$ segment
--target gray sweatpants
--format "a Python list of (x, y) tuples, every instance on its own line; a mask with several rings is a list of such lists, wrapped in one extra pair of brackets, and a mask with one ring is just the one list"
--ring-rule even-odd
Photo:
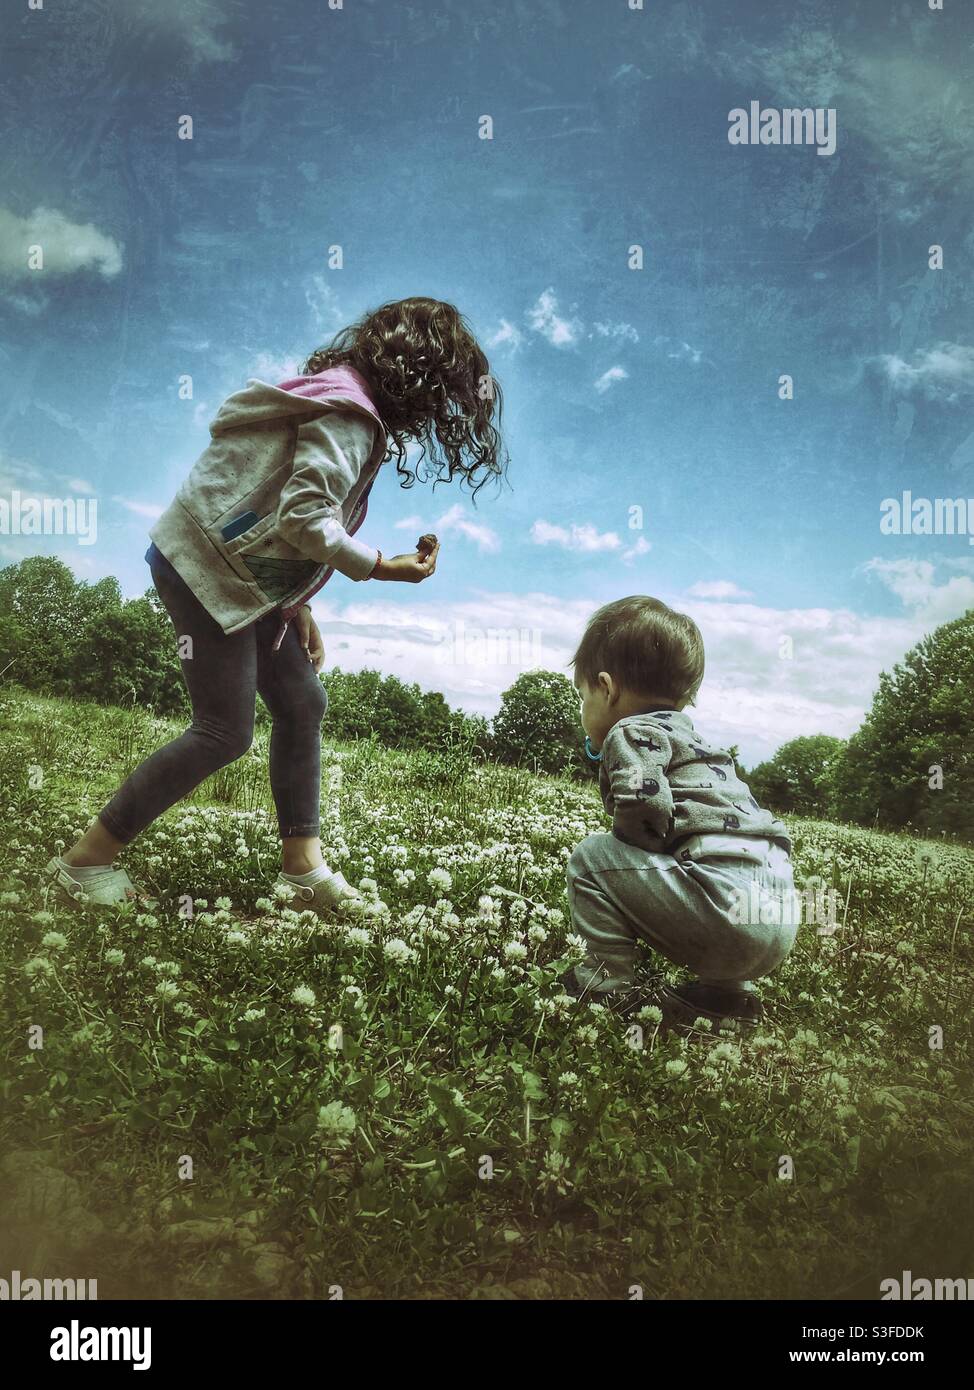
[(772, 972), (786, 957), (795, 941), (800, 917), (800, 899), (795, 892), (791, 862), (785, 850), (772, 845), (761, 865), (741, 859), (709, 859), (689, 863), (628, 845), (607, 831), (588, 835), (574, 850), (567, 864), (567, 884), (573, 931), (585, 940), (588, 955), (576, 969), (577, 983), (595, 994), (632, 985), (638, 940), (644, 941), (670, 961), (688, 968), (705, 983), (750, 989), (752, 980)]

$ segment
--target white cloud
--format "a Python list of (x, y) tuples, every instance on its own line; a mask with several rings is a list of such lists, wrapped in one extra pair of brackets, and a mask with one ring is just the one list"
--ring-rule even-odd
[(654, 340), (654, 346), (662, 348), (669, 359), (677, 361), (688, 361), (693, 365), (698, 365), (703, 359), (702, 350), (693, 347), (685, 341), (665, 336), (657, 336)]
[(741, 589), (734, 582), (721, 580), (722, 581), (700, 581), (691, 586), (687, 591), (688, 596), (702, 598), (724, 599), (753, 597), (752, 592)]
[(350, 321), (341, 306), (333, 288), (324, 274), (320, 273), (311, 276), (311, 284), (305, 295), (306, 302), (312, 313), (316, 330), (325, 338), (329, 340)]
[[(868, 618), (846, 609), (781, 609), (757, 604), (663, 594), (657, 596), (694, 618), (702, 630), (707, 652), (707, 671), (697, 707), (691, 711), (702, 735), (726, 745), (736, 743), (749, 767), (792, 738), (819, 732), (845, 737), (855, 731), (867, 711), (881, 670), (889, 670), (930, 628), (921, 613)], [(370, 665), (428, 689), (440, 689), (450, 704), (490, 716), (498, 710), (501, 696), (523, 670), (540, 667), (572, 676), (567, 663), (598, 602), (545, 594), (477, 591), (471, 599), (452, 601), (424, 585), (415, 601), (401, 604), (385, 598), (344, 603), (342, 591), (328, 586), (313, 607), (325, 638), (326, 664), (353, 670)], [(525, 634), (524, 644), (491, 653), (490, 644), (476, 638), (490, 632)], [(791, 639), (792, 659), (782, 658), (785, 637)]]
[(130, 22), (133, 17), (143, 22), (150, 30), (162, 31), (175, 37), (185, 46), (193, 60), (197, 63), (234, 61), (240, 54), (231, 42), (221, 37), (218, 31), (228, 21), (223, 5), (216, 0), (126, 0), (126, 17)]
[(603, 394), (607, 391), (614, 382), (628, 379), (628, 372), (622, 367), (617, 365), (612, 367), (602, 374), (594, 383), (595, 389), (598, 393)]
[(625, 563), (629, 563), (634, 559), (646, 554), (651, 550), (651, 543), (646, 540), (642, 537), (639, 537), (634, 544), (622, 553), (621, 558)]
[(486, 339), (486, 346), (491, 349), (503, 346), (509, 346), (512, 352), (517, 351), (523, 343), (523, 337), (519, 329), (506, 319), (502, 318), (498, 329)]
[[(42, 284), (45, 276), (70, 274), (95, 268), (105, 280), (118, 275), (123, 267), (121, 246), (112, 238), (92, 225), (72, 222), (59, 210), (39, 205), (28, 216), (21, 216), (5, 208), (0, 208), (0, 275)], [(44, 268), (35, 270), (28, 269), (28, 247), (41, 246)]]
[(634, 343), (638, 343), (639, 337), (637, 330), (631, 325), (627, 323), (616, 323), (616, 324), (597, 322), (593, 325), (596, 336), (620, 339)]
[(558, 302), (552, 289), (548, 288), (540, 294), (535, 304), (527, 313), (528, 323), (532, 330), (540, 334), (554, 347), (569, 347), (576, 345), (584, 330), (581, 321), (576, 318), (568, 319), (561, 317), (558, 313)]
[(473, 520), (465, 514), (460, 503), (453, 505), (434, 522), (432, 530), (441, 540), (444, 534), (455, 532), (473, 541), (481, 552), (494, 553), (501, 548), (500, 540), (496, 532), (489, 527)]
[(934, 566), (931, 562), (905, 558), (894, 562), (875, 558), (863, 567), (867, 573), (875, 574), (884, 585), (893, 592), (927, 629), (955, 619), (974, 607), (974, 578), (967, 574), (955, 575), (942, 584), (936, 583)]
[(141, 517), (154, 520), (161, 516), (164, 509), (162, 506), (143, 503), (115, 495), (111, 499), (132, 513)]
[(622, 543), (615, 532), (600, 533), (591, 524), (573, 525), (567, 529), (539, 518), (531, 528), (531, 538), (534, 543), (540, 545), (554, 544), (566, 549), (588, 553), (618, 550)]
[(921, 394), (927, 398), (955, 402), (962, 396), (974, 392), (974, 347), (947, 342), (942, 342), (934, 347), (915, 353), (915, 362), (911, 365), (896, 355), (882, 355), (878, 360), (886, 376), (898, 393), (905, 395)]
[(253, 361), (252, 368), (245, 374), (249, 377), (254, 377), (273, 385), (300, 375), (301, 361), (292, 356), (281, 357), (268, 352), (260, 352)]
[(401, 529), (410, 530), (422, 528), (423, 522), (422, 517), (417, 514), (412, 514), (393, 523), (395, 529)]

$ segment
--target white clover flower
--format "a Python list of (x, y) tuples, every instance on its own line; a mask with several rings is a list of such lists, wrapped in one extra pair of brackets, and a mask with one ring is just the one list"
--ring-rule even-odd
[(54, 922), (54, 916), (50, 911), (41, 909), (33, 914), (30, 920), (40, 925), (48, 925)]
[(368, 946), (372, 944), (373, 940), (373, 936), (367, 929), (353, 926), (346, 929), (345, 936), (346, 940), (352, 944), (362, 946)]
[(548, 933), (545, 928), (538, 924), (534, 924), (528, 928), (527, 933), (528, 939), (536, 944), (540, 944), (548, 939)]
[(229, 910), (232, 905), (231, 898), (222, 895), (215, 900), (215, 907), (219, 910)]
[(649, 1024), (661, 1024), (663, 1016), (661, 1010), (658, 1006), (652, 1005), (646, 1005), (639, 1010), (636, 1015), (637, 1020)]
[(478, 915), (482, 917), (489, 917), (496, 911), (496, 905), (493, 899), (487, 894), (479, 896), (477, 904)]
[(429, 871), (426, 882), (433, 888), (444, 892), (448, 892), (452, 889), (453, 881), (451, 874), (445, 869), (441, 867), (436, 867)]
[(522, 960), (526, 958), (528, 954), (527, 948), (523, 943), (516, 941), (509, 941), (503, 947), (503, 954), (509, 960)]
[(368, 877), (364, 877), (359, 880), (358, 888), (364, 895), (369, 896), (378, 897), (379, 890), (377, 882), (374, 878)]
[(263, 1008), (259, 1008), (251, 1007), (246, 1010), (241, 1017), (243, 1022), (254, 1022), (265, 1017), (267, 1011)]
[(491, 978), (498, 982), (504, 982), (507, 978), (507, 971), (498, 965), (491, 972)]
[(578, 1028), (577, 1033), (578, 1037), (583, 1041), (595, 1044), (599, 1039), (598, 1030), (590, 1025), (586, 1024)]
[(50, 975), (53, 970), (51, 963), (46, 958), (40, 957), (34, 957), (25, 964), (24, 971), (30, 978), (36, 975)]
[(156, 984), (154, 993), (164, 1000), (171, 1000), (176, 998), (180, 992), (178, 986), (170, 980), (162, 980)]
[(353, 1110), (337, 1100), (319, 1108), (317, 1123), (318, 1130), (325, 1136), (337, 1141), (341, 1144), (346, 1144), (354, 1133), (357, 1126), (357, 1118)]
[(403, 964), (414, 961), (418, 958), (417, 952), (400, 938), (392, 938), (384, 944), (383, 951), (386, 958), (398, 964)]
[(125, 960), (125, 955), (123, 951), (117, 948), (113, 948), (106, 951), (104, 958), (107, 964), (116, 967), (123, 965)]
[(567, 1071), (559, 1075), (558, 1080), (558, 1085), (566, 1089), (570, 1089), (578, 1086), (580, 1079), (576, 1072), (571, 1071)]
[(21, 903), (21, 895), (17, 892), (12, 890), (0, 893), (0, 906), (15, 906)]
[(255, 905), (257, 910), (263, 912), (270, 912), (273, 908), (273, 903), (270, 898), (262, 897), (257, 899)]
[(665, 1070), (668, 1075), (676, 1077), (684, 1074), (688, 1068), (688, 1063), (682, 1059), (670, 1059), (665, 1065)]
[(224, 939), (229, 945), (243, 945), (247, 944), (247, 937), (245, 933), (236, 930), (227, 932)]
[(316, 996), (313, 990), (308, 987), (303, 985), (298, 985), (293, 991), (291, 997), (291, 1002), (300, 1006), (310, 1008), (314, 1006), (316, 1002)]
[(287, 883), (281, 882), (276, 882), (272, 888), (272, 892), (275, 899), (279, 902), (290, 901), (293, 895), (293, 890)]
[(61, 933), (56, 931), (46, 932), (40, 944), (48, 949), (63, 950), (67, 948), (68, 944), (67, 938)]
[(152, 956), (146, 956), (138, 963), (143, 967), (147, 969), (151, 969), (155, 968), (157, 961), (156, 957)]

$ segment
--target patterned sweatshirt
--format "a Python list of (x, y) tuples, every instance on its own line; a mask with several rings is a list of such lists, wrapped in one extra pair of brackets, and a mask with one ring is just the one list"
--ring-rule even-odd
[(689, 716), (681, 711), (663, 709), (624, 717), (613, 726), (603, 743), (599, 783), (605, 809), (613, 818), (613, 835), (626, 843), (658, 853), (673, 853), (678, 842), (697, 833), (715, 833), (772, 839), (790, 853), (791, 841), (784, 824), (770, 812), (761, 808), (737, 773), (729, 753), (711, 747), (696, 734)]

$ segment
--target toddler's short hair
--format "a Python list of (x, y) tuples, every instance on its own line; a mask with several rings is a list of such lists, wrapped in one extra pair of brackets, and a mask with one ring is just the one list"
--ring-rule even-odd
[(628, 691), (666, 697), (676, 705), (692, 704), (702, 682), (705, 660), (702, 636), (691, 618), (670, 608), (659, 600), (643, 595), (635, 595), (603, 605), (593, 615), (570, 663), (588, 686), (596, 686), (599, 671), (606, 671)]

